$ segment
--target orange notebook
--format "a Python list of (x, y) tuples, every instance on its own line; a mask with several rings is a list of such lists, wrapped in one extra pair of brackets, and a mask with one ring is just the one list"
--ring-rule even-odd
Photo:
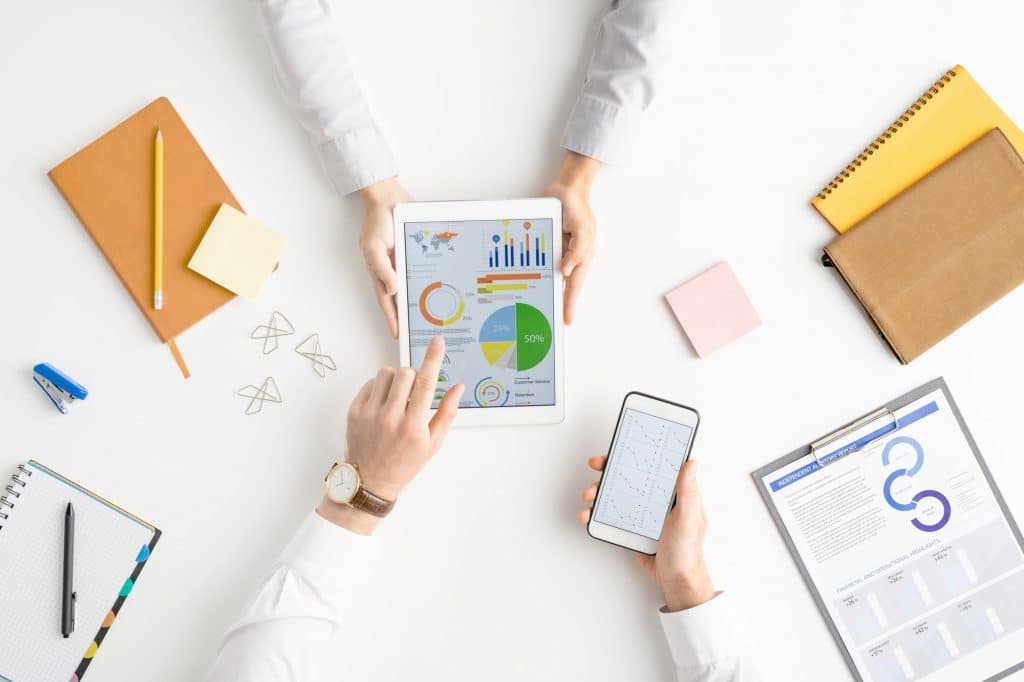
[[(222, 202), (241, 210), (239, 204), (167, 98), (162, 96), (50, 171), (49, 176), (95, 242), (163, 343), (167, 343), (186, 379), (190, 374), (176, 347), (174, 338), (233, 298), (234, 294), (188, 269), (187, 264)], [(164, 140), (164, 308), (158, 311), (152, 308), (153, 254), (153, 140), (158, 126)]]

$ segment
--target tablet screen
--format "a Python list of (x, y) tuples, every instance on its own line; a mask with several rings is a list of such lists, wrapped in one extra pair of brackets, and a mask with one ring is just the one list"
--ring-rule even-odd
[(435, 408), (448, 388), (462, 382), (466, 388), (459, 407), (553, 406), (556, 400), (553, 322), (555, 298), (552, 256), (552, 219), (409, 222), (404, 224), (408, 296), (408, 321), (412, 367), (421, 366), (429, 340), (436, 335), (444, 335), (447, 348), (434, 401)]

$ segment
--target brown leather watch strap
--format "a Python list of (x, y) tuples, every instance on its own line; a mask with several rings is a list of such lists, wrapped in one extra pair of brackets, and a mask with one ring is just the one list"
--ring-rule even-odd
[(364, 488), (360, 487), (348, 504), (354, 508), (377, 517), (385, 517), (390, 512), (394, 505), (394, 502), (386, 500), (370, 492)]

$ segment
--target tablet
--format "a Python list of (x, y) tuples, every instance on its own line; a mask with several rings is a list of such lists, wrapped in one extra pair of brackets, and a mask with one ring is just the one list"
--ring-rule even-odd
[(465, 387), (456, 426), (558, 423), (564, 419), (563, 323), (562, 278), (560, 271), (562, 240), (561, 203), (553, 198), (498, 201), (405, 203), (395, 206), (395, 260), (400, 281), (397, 297), (401, 365), (420, 367), (431, 337), (442, 334), (446, 341), (446, 351), (432, 407), (436, 407), (448, 389), (461, 382)]

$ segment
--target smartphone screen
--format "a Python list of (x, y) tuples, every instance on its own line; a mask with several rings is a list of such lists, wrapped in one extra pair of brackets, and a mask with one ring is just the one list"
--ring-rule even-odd
[(663, 524), (672, 502), (677, 476), (686, 458), (694, 428), (631, 407), (624, 410), (606, 467), (598, 497), (593, 512), (593, 521), (657, 541), (660, 537)]

